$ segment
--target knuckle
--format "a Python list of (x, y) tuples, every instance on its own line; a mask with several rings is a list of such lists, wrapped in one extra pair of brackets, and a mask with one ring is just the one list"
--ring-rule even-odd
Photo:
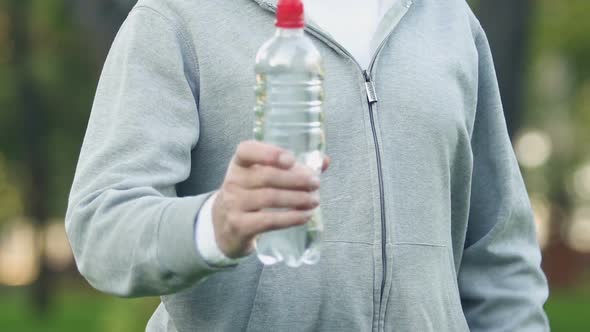
[(271, 185), (272, 183), (273, 177), (272, 170), (268, 167), (263, 167), (265, 168), (260, 168), (260, 170), (258, 176), (261, 185), (266, 187)]
[(297, 175), (295, 182), (298, 187), (305, 188), (309, 187), (309, 184), (310, 182), (307, 177), (303, 175), (299, 175), (298, 177)]
[(237, 149), (238, 152), (242, 151), (248, 148), (252, 143), (252, 141), (251, 140), (247, 140), (239, 143)]
[(224, 185), (224, 190), (230, 192), (234, 190), (235, 188), (239, 186), (239, 180), (234, 176), (228, 176), (224, 182), (223, 187)]
[(225, 202), (226, 205), (229, 209), (234, 210), (238, 207), (239, 202), (239, 198), (236, 196), (238, 195), (230, 194), (228, 195), (227, 196)]
[(232, 171), (227, 173), (224, 180), (224, 184), (228, 184), (229, 185), (233, 188), (241, 186), (241, 185), (243, 181), (243, 177), (242, 173), (238, 170), (234, 170)]
[(235, 155), (239, 158), (237, 159), (242, 159), (251, 151), (253, 146), (253, 142), (249, 140), (250, 141), (244, 141), (239, 143), (236, 149)]
[(271, 189), (263, 189), (260, 196), (261, 204), (265, 206), (274, 206), (277, 200), (275, 191)]
[(242, 143), (239, 143), (236, 149), (235, 154), (238, 158), (242, 156), (246, 147), (245, 144), (245, 142), (240, 142)]
[(293, 186), (294, 186), (298, 188), (303, 188), (306, 186), (307, 182), (305, 179), (305, 177), (300, 175), (301, 174), (292, 174), (289, 182), (293, 184)]
[(248, 176), (251, 182), (256, 185), (260, 186), (264, 186), (266, 178), (265, 173), (261, 165), (257, 164), (251, 166), (249, 176)]

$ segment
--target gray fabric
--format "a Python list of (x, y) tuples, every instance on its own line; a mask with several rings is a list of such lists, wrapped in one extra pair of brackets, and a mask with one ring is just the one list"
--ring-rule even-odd
[(383, 298), (380, 305), (382, 274), (380, 204), (375, 150), (362, 74), (349, 58), (329, 44), (313, 38), (325, 60), (327, 153), (333, 158), (332, 168), (322, 177), (321, 198), (326, 228), (321, 263), (296, 269), (281, 266), (264, 267), (252, 256), (233, 268), (213, 269), (198, 254), (193, 234), (194, 220), (206, 197), (222, 183), (226, 166), (239, 142), (250, 138), (253, 119), (253, 64), (256, 51), (273, 32), (273, 14), (264, 0), (140, 0), (118, 35), (103, 70), (70, 197), (66, 225), (79, 270), (96, 289), (128, 297), (162, 295), (162, 303), (150, 321), (147, 331), (468, 331), (545, 331), (548, 325), (542, 306), (547, 296), (547, 284), (540, 267), (540, 255), (526, 191), (508, 139), (489, 48), (480, 25), (462, 0), (416, 0), (381, 50), (373, 74), (379, 99), (374, 110), (383, 170), (387, 229), (386, 249), (387, 269)]

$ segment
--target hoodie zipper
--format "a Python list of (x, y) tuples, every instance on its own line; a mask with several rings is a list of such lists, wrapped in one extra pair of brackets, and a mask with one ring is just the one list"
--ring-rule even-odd
[(380, 308), (382, 305), (387, 273), (387, 261), (386, 250), (387, 230), (385, 216), (384, 187), (380, 149), (375, 125), (373, 105), (378, 102), (377, 96), (376, 95), (374, 83), (369, 73), (365, 70), (363, 73), (365, 78), (365, 85), (369, 110), (370, 122), (375, 146), (375, 150), (379, 184), (381, 223), (381, 243), (382, 265), (383, 272), (382, 275), (382, 279), (380, 291)]
[[(374, 116), (374, 106), (378, 101), (374, 81), (371, 76), (375, 62), (381, 50), (395, 29), (392, 29), (382, 41), (376, 50), (369, 65), (368, 69), (364, 70), (355, 58), (342, 46), (338, 43), (329, 39), (322, 31), (310, 25), (305, 27), (309, 32), (327, 44), (331, 44), (337, 48), (354, 62), (361, 72), (363, 76), (367, 98), (367, 103), (369, 112), (370, 122), (375, 148), (375, 155), (377, 166), (380, 201), (381, 244), (382, 276), (380, 288), (380, 293), (379, 306), (377, 310), (380, 318), (383, 304), (383, 299), (387, 276), (387, 255), (386, 251), (387, 233), (385, 209), (383, 172), (381, 158), (381, 154)], [(377, 324), (379, 331), (379, 317)]]
[[(377, 324), (379, 329), (382, 306), (387, 277), (387, 260), (386, 251), (387, 231), (385, 213), (384, 188), (383, 171), (382, 166), (380, 149), (374, 116), (374, 109), (373, 105), (378, 102), (374, 81), (371, 75), (376, 61), (380, 52), (395, 29), (391, 29), (388, 33), (382, 40), (374, 53), (367, 70), (364, 69), (351, 53), (340, 44), (327, 35), (320, 29), (312, 25), (306, 24), (305, 29), (317, 38), (333, 48), (338, 50), (352, 61), (359, 69), (363, 77), (367, 98), (371, 128), (375, 147), (375, 153), (377, 166), (380, 201), (381, 242), (382, 273), (382, 277), (380, 289), (380, 296), (378, 312), (379, 318)], [(411, 0), (406, 0), (404, 6), (406, 12), (414, 2)], [(276, 5), (267, 3), (265, 7), (276, 13)]]

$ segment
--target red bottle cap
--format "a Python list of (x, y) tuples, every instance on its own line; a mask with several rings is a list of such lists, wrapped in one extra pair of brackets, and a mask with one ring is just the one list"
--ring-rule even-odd
[(305, 26), (304, 17), (304, 8), (303, 4), (301, 0), (279, 0), (277, 8), (277, 15), (276, 26), (282, 28), (302, 28)]

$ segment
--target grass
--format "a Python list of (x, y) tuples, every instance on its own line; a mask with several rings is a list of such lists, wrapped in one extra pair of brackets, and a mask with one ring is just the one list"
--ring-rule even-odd
[(556, 292), (550, 296), (549, 300), (546, 305), (545, 309), (549, 317), (552, 331), (559, 332), (567, 332), (590, 331), (590, 287), (580, 289)]
[[(32, 332), (68, 332), (72, 331), (99, 332), (136, 332), (144, 331), (148, 319), (159, 302), (158, 298), (138, 299), (121, 299), (99, 293), (77, 283), (67, 287), (63, 286), (57, 291), (50, 310), (45, 318), (37, 317), (33, 312), (26, 296), (26, 289), (0, 289), (0, 330), (5, 331)], [(576, 290), (556, 292), (552, 294), (546, 306), (546, 310), (551, 322), (552, 331), (565, 332), (590, 331), (590, 289), (580, 289)]]
[(129, 299), (123, 299), (101, 294), (89, 289), (80, 288), (60, 291), (56, 294), (49, 311), (44, 317), (40, 317), (32, 311), (25, 289), (15, 289), (0, 293), (0, 330), (5, 331), (32, 332), (72, 332), (76, 331), (95, 332), (125, 332), (144, 331), (147, 321), (159, 302), (159, 298)]

